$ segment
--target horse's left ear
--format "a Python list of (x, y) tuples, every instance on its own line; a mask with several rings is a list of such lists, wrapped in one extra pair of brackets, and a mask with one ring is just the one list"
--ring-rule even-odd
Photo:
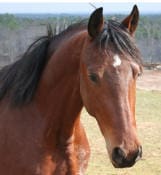
[(131, 14), (122, 21), (122, 25), (127, 28), (131, 35), (133, 35), (137, 27), (139, 19), (139, 11), (136, 5), (135, 4), (132, 10)]
[(101, 7), (97, 9), (91, 14), (88, 24), (88, 32), (91, 37), (94, 38), (102, 31), (104, 22), (103, 15), (103, 8)]

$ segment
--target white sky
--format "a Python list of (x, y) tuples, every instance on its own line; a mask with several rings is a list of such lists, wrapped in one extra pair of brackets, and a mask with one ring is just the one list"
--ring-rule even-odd
[[(20, 2), (12, 0), (0, 0), (0, 13), (85, 13), (89, 14), (95, 9), (89, 5), (88, 0), (86, 3), (84, 0), (77, 2), (76, 0), (73, 2), (69, 2), (60, 0), (58, 4), (58, 2), (52, 2), (54, 3), (49, 2), (52, 0), (46, 0), (45, 4), (44, 1), (40, 0), (28, 0), (28, 3), (24, 2), (26, 1), (24, 0), (22, 4), (22, 0)], [(129, 13), (131, 10), (134, 4), (137, 4), (141, 14), (148, 13), (160, 13), (161, 15), (161, 1), (157, 1), (151, 2), (150, 1), (146, 2), (135, 0), (136, 1), (131, 1), (125, 2), (127, 1), (119, 2), (121, 1), (116, 2), (113, 0), (114, 3), (109, 2), (105, 1), (99, 1), (99, 4), (97, 1), (91, 2), (97, 7), (101, 7), (101, 5), (104, 9), (104, 13)]]

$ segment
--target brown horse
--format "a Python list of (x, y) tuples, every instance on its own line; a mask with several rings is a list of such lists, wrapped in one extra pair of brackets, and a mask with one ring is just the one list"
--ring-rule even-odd
[(136, 80), (141, 71), (141, 59), (139, 51), (136, 46), (133, 37), (135, 31), (138, 23), (139, 13), (135, 5), (131, 14), (120, 23), (112, 20), (104, 22), (102, 8), (96, 9), (90, 17), (88, 24), (85, 22), (78, 23), (69, 27), (58, 35), (53, 36), (49, 27), (48, 36), (40, 38), (32, 44), (21, 59), (11, 65), (4, 67), (0, 72), (0, 174), (5, 175), (79, 175), (83, 174), (87, 166), (90, 152), (88, 142), (82, 125), (80, 121), (80, 114), (83, 106), (85, 106), (89, 114), (95, 117), (106, 142), (108, 153), (112, 163), (116, 167), (131, 167), (141, 156), (141, 147), (136, 134), (135, 109), (135, 90)]

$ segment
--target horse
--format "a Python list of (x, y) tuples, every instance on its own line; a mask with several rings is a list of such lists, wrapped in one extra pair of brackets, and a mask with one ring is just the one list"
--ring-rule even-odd
[(137, 130), (135, 118), (135, 101), (136, 81), (142, 70), (141, 54), (135, 43), (134, 36), (139, 20), (139, 11), (136, 4), (129, 15), (121, 22), (113, 20), (104, 21), (103, 7), (98, 8), (90, 15), (89, 20), (79, 22), (71, 25), (66, 29), (58, 34), (52, 34), (51, 27), (48, 27), (48, 35), (40, 38), (33, 42), (21, 58), (15, 62), (5, 67), (0, 70), (0, 174), (7, 175), (83, 175), (87, 167), (90, 154), (90, 148), (86, 134), (80, 119), (81, 111), (84, 106), (89, 114), (95, 118), (106, 143), (107, 153), (114, 167), (119, 168), (131, 167), (142, 157), (142, 149), (141, 144), (137, 136)]

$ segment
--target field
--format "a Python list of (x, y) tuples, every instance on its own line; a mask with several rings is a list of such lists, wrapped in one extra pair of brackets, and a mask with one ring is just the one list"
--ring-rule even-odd
[[(86, 129), (87, 135), (90, 143), (91, 149), (91, 156), (89, 164), (86, 175), (144, 175), (142, 174), (149, 175), (161, 175), (161, 89), (158, 89), (158, 84), (161, 84), (161, 81), (156, 81), (161, 77), (161, 73), (156, 72), (156, 76), (151, 71), (150, 75), (154, 76), (150, 81), (149, 77), (149, 72), (147, 71), (142, 78), (138, 81), (138, 86), (141, 90), (137, 90), (137, 100), (136, 109), (138, 134), (142, 144), (143, 148), (143, 156), (141, 160), (137, 162), (135, 166), (131, 168), (121, 169), (115, 169), (110, 162), (105, 148), (105, 143), (103, 137), (100, 132), (98, 128), (97, 124), (94, 118), (89, 116), (85, 110), (83, 111), (82, 120)], [(151, 85), (153, 85), (153, 91)], [(143, 90), (144, 88), (147, 90)]]

